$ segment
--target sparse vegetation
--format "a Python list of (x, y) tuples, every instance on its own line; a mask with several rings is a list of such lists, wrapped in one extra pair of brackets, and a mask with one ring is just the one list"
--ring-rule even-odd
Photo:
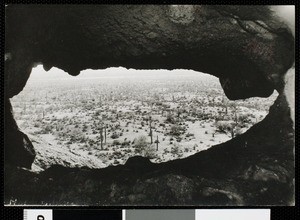
[[(58, 152), (65, 151), (80, 158), (89, 158), (85, 160), (95, 160), (93, 166), (104, 166), (123, 163), (130, 157), (134, 155), (142, 155), (150, 158), (155, 162), (161, 162), (187, 156), (234, 137), (243, 133), (254, 124), (263, 119), (276, 95), (268, 99), (253, 98), (239, 101), (230, 101), (225, 97), (217, 79), (212, 77), (203, 80), (202, 76), (197, 73), (184, 78), (168, 75), (167, 81), (160, 75), (150, 78), (136, 77), (129, 81), (124, 79), (78, 80), (73, 78), (69, 80), (50, 80), (29, 81), (24, 90), (12, 99), (12, 103), (15, 117), (21, 129), (32, 138), (36, 139), (35, 145), (43, 156), (45, 147), (49, 146), (49, 153), (53, 148)], [(41, 155), (37, 160), (43, 160)]]

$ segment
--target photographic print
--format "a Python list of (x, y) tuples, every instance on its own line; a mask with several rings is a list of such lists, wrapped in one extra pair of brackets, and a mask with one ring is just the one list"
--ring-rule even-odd
[(295, 47), (295, 6), (231, 5), (59, 5), (10, 4), (5, 6), (5, 54), (4, 177), (4, 202), (6, 206), (23, 205), (72, 205), (117, 206), (246, 206), (272, 205), (295, 206)]
[(195, 209), (197, 210), (189, 209), (147, 209), (149, 210), (141, 209), (136, 210), (126, 210), (124, 214), (122, 215), (126, 217), (122, 220), (139, 220), (141, 219), (150, 220), (154, 219), (159, 220), (180, 220), (184, 219), (191, 220), (213, 220), (217, 219), (224, 220), (238, 220), (242, 219), (249, 220), (255, 219), (262, 220), (270, 220), (271, 218), (269, 209)]

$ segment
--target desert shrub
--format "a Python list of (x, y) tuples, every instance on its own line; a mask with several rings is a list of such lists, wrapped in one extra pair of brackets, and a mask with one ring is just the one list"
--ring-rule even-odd
[(146, 136), (139, 136), (138, 138), (134, 140), (135, 153), (140, 154), (146, 157), (150, 158), (154, 158), (156, 154), (154, 147), (152, 145), (148, 144)]
[(170, 114), (168, 114), (166, 120), (164, 120), (168, 123), (173, 124), (175, 123), (175, 118)]
[(179, 146), (180, 145), (176, 144), (171, 148), (171, 151), (170, 152), (174, 155), (179, 155)]
[(111, 136), (112, 139), (116, 139), (120, 137), (119, 136), (115, 131)]
[(65, 132), (67, 132), (66, 135), (69, 136), (70, 140), (70, 141), (75, 142), (80, 141), (78, 142), (82, 142), (83, 139), (85, 143), (86, 139), (84, 132), (83, 134), (79, 128), (75, 128), (73, 129), (72, 129), (68, 131)]
[(86, 141), (86, 140), (84, 136), (83, 135), (80, 139), (79, 137), (79, 142), (81, 143), (85, 143)]
[(45, 125), (41, 128), (41, 132), (42, 134), (46, 134), (50, 133), (53, 129), (51, 124), (47, 124)]
[(112, 153), (114, 158), (121, 158), (122, 156), (121, 152), (119, 151), (115, 151)]
[(187, 133), (186, 136), (187, 137), (193, 137), (195, 135), (191, 133)]
[(148, 158), (151, 159), (155, 158), (156, 157), (156, 153), (155, 149), (153, 145), (147, 145), (145, 149), (144, 148), (143, 156)]
[(100, 116), (101, 114), (101, 110), (96, 110), (95, 115), (96, 116)]
[(130, 141), (126, 141), (126, 140), (120, 144), (122, 145), (120, 146), (129, 146), (130, 145)]
[(124, 152), (127, 153), (131, 153), (133, 151), (130, 149), (125, 149)]
[(241, 115), (238, 117), (238, 121), (242, 123), (247, 123), (251, 122), (251, 118), (250, 120), (251, 115), (249, 114), (244, 114), (246, 115)]
[(171, 127), (170, 131), (170, 135), (174, 136), (178, 136), (182, 134), (183, 132), (184, 134), (185, 129), (184, 127), (176, 125), (175, 125)]
[(242, 131), (240, 127), (236, 127), (234, 130), (235, 136), (241, 135), (242, 133)]
[(136, 149), (137, 153), (143, 153), (144, 150), (147, 146), (148, 145), (146, 136), (139, 136), (138, 138), (134, 140), (135, 145), (134, 143), (134, 145)]
[(227, 121), (220, 121), (216, 122), (216, 125), (217, 131), (225, 133), (230, 132), (232, 130), (234, 125), (231, 123)]
[(88, 139), (88, 144), (90, 145), (92, 145), (96, 142), (92, 139)]
[(225, 115), (223, 114), (219, 114), (213, 118), (217, 121), (223, 121), (225, 119)]
[(118, 140), (114, 140), (112, 144), (113, 146), (118, 145), (120, 145), (120, 141)]
[(83, 125), (82, 130), (84, 132), (86, 132), (88, 127), (86, 126), (88, 125)]
[(38, 120), (34, 122), (33, 126), (37, 128), (39, 128), (43, 126), (41, 121)]

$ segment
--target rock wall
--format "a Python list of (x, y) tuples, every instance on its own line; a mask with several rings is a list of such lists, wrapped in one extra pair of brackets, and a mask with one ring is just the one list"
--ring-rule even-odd
[[(294, 63), (294, 38), (289, 28), (275, 16), (269, 8), (264, 6), (158, 6), (146, 5), (111, 6), (67, 5), (63, 6), (35, 5), (8, 5), (6, 11), (5, 110), (5, 203), (16, 202), (20, 204), (79, 204), (102, 205), (267, 205), (293, 205), (294, 189), (294, 132), (290, 108), (287, 102), (285, 87), (285, 74)], [(166, 69), (185, 68), (209, 73), (218, 77), (227, 97), (232, 100), (258, 96), (267, 97), (276, 89), (279, 93), (279, 97), (271, 108), (268, 116), (261, 122), (239, 137), (184, 159), (153, 165), (148, 159), (139, 157), (130, 158), (125, 165), (96, 170), (84, 168), (73, 169), (59, 166), (55, 166), (39, 174), (32, 172), (21, 167), (29, 168), (34, 158), (34, 150), (27, 136), (19, 130), (14, 120), (9, 102), (10, 98), (22, 91), (30, 75), (31, 69), (37, 63), (42, 63), (47, 71), (53, 66), (63, 69), (72, 75), (78, 75), (81, 70), (89, 68), (97, 69), (118, 66), (140, 69), (149, 69), (162, 68)]]
[(238, 99), (259, 96), (267, 97), (272, 93), (274, 88), (278, 89), (282, 88), (281, 81), (282, 77), (291, 66), (294, 61), (294, 38), (289, 28), (276, 17), (272, 15), (272, 11), (268, 7), (262, 6), (208, 6), (132, 5), (128, 6), (118, 5), (79, 5), (52, 6), (46, 5), (8, 5), (6, 9), (6, 46), (5, 51), (9, 55), (6, 72), (7, 94), (9, 98), (19, 93), (25, 85), (34, 63), (43, 63), (45, 70), (55, 66), (73, 75), (78, 75), (80, 71), (88, 68), (97, 69), (120, 66), (138, 69), (154, 69), (158, 68), (169, 69), (182, 68), (205, 72), (219, 77), (222, 85), (227, 96), (232, 99)]

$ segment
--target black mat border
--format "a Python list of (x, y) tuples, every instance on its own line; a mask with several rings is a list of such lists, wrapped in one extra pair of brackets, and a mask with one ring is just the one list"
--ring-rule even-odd
[[(300, 217), (299, 203), (297, 194), (298, 190), (299, 171), (298, 170), (298, 156), (299, 152), (298, 147), (298, 138), (299, 134), (298, 129), (298, 119), (299, 103), (298, 99), (299, 95), (299, 17), (299, 1), (295, 0), (254, 0), (250, 1), (242, 0), (237, 1), (229, 0), (228, 1), (222, 0), (214, 1), (210, 0), (198, 1), (193, 0), (179, 1), (168, 1), (164, 0), (160, 1), (133, 0), (129, 1), (103, 0), (78, 1), (74, 0), (68, 0), (64, 1), (60, 0), (47, 1), (37, 0), (13, 0), (9, 1), (1, 2), (1, 75), (0, 73), (1, 87), (0, 91), (2, 103), (0, 111), (2, 115), (1, 120), (1, 158), (2, 162), (1, 177), (2, 175), (1, 200), (2, 205), (1, 210), (1, 215), (0, 219), (7, 220), (5, 219), (19, 220), (23, 219), (23, 209), (63, 209), (70, 210), (68, 209), (77, 210), (83, 209), (94, 210), (111, 210), (119, 213), (121, 209), (253, 209), (257, 208), (260, 209), (264, 208), (271, 209), (271, 219), (274, 220), (278, 219), (283, 220), (281, 219), (293, 220)], [(109, 206), (105, 207), (89, 206), (73, 206), (69, 207), (63, 206), (20, 206), (8, 207), (3, 205), (4, 198), (4, 184), (3, 179), (4, 175), (4, 171), (3, 167), (4, 163), (4, 156), (3, 147), (4, 139), (3, 135), (4, 127), (4, 108), (3, 104), (4, 92), (4, 45), (5, 39), (4, 35), (5, 15), (5, 4), (200, 4), (213, 5), (218, 4), (222, 5), (229, 4), (252, 5), (295, 5), (296, 7), (296, 53), (295, 59), (296, 73), (296, 81), (295, 79), (296, 87), (296, 113), (295, 118), (296, 122), (295, 137), (295, 148), (296, 168), (296, 172), (295, 176), (296, 180), (296, 202), (295, 206), (289, 207), (267, 206), (232, 206), (228, 207), (224, 206), (154, 206)]]

